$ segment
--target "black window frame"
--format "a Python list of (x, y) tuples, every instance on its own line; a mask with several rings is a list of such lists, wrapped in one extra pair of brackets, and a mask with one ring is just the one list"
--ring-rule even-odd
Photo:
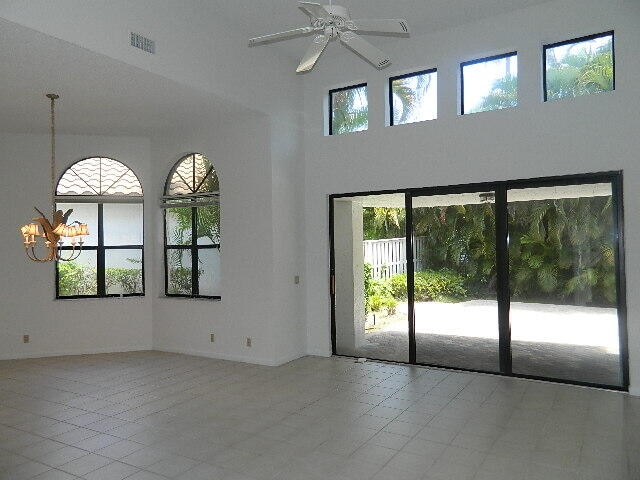
[[(69, 195), (67, 199), (65, 195), (55, 195), (56, 205), (60, 203), (67, 204), (89, 204), (97, 206), (97, 232), (90, 232), (91, 235), (97, 235), (98, 240), (97, 245), (83, 245), (82, 252), (96, 251), (96, 295), (60, 295), (59, 274), (58, 266), (61, 262), (56, 260), (55, 271), (55, 298), (59, 300), (76, 299), (141, 297), (145, 296), (145, 267), (144, 234), (145, 229), (144, 220), (144, 192), (143, 195), (127, 197), (120, 195)], [(143, 218), (142, 222), (143, 244), (104, 245), (104, 204), (118, 204), (133, 205), (138, 204), (142, 205)], [(130, 293), (118, 293), (110, 294), (106, 292), (106, 254), (107, 250), (141, 250), (141, 270), (142, 280), (140, 292)], [(141, 184), (138, 175), (127, 165), (120, 161), (113, 158), (100, 155), (95, 155), (78, 160), (64, 170), (57, 180), (56, 186), (68, 170), (72, 169), (74, 165), (91, 158), (107, 158), (125, 166), (133, 173)], [(73, 247), (66, 245), (59, 247), (60, 252), (71, 251)], [(106, 201), (108, 197), (113, 197), (113, 201)], [(127, 201), (130, 197), (131, 201)]]
[(329, 90), (328, 101), (329, 105), (328, 116), (329, 136), (334, 136), (333, 129), (333, 94), (337, 92), (343, 91), (360, 88), (366, 88), (367, 100), (367, 115), (368, 113), (368, 82), (358, 84), (337, 88)]
[[(416, 76), (433, 74), (434, 73), (437, 75), (438, 70), (437, 67), (432, 68), (410, 73), (395, 76), (388, 78), (388, 91), (389, 113), (389, 126), (395, 126), (404, 125), (412, 123), (418, 123), (431, 120), (423, 120), (414, 122), (397, 124), (394, 123), (394, 116), (393, 93), (393, 82), (399, 80)], [(436, 114), (436, 118), (432, 120), (437, 119), (437, 111)]]
[[(205, 205), (198, 201), (203, 198), (196, 196), (190, 198), (186, 196), (184, 200), (174, 204), (168, 203), (163, 203), (163, 219), (164, 259), (164, 271), (165, 283), (164, 293), (166, 297), (175, 298), (193, 298), (202, 299), (221, 300), (221, 295), (201, 295), (199, 292), (199, 278), (198, 273), (199, 251), (209, 249), (217, 249), (221, 253), (221, 242), (209, 244), (197, 244), (197, 226), (198, 208), (210, 206), (216, 204), (220, 205), (219, 198)], [(169, 293), (169, 275), (168, 254), (169, 250), (189, 250), (191, 255), (191, 294), (173, 293)], [(191, 208), (191, 242), (188, 244), (169, 244), (167, 240), (167, 209), (172, 208)], [(167, 176), (164, 192), (166, 193), (170, 184), (173, 174), (181, 163), (186, 159), (193, 156), (195, 162), (195, 155), (203, 155), (211, 164), (211, 170), (204, 176), (205, 180), (211, 171), (217, 176), (217, 171), (213, 163), (203, 154), (197, 152), (193, 152), (186, 155), (181, 156), (179, 160), (175, 163)], [(194, 171), (193, 175), (195, 175), (195, 166)]]
[[(507, 191), (511, 189), (601, 183), (610, 183), (612, 188), (614, 254), (616, 259), (615, 281), (616, 297), (616, 308), (618, 315), (618, 330), (620, 373), (621, 385), (603, 384), (583, 381), (518, 373), (512, 370), (510, 340), (508, 345), (500, 344), (500, 371), (491, 371), (431, 363), (419, 363), (416, 358), (415, 333), (412, 307), (408, 308), (409, 362), (392, 361), (397, 363), (482, 373), (510, 377), (540, 380), (556, 383), (576, 385), (628, 392), (630, 386), (627, 301), (626, 284), (623, 171), (619, 170), (565, 175), (426, 187), (392, 189), (386, 190), (337, 193), (328, 195), (329, 263), (329, 282), (330, 334), (333, 356), (354, 357), (337, 351), (336, 299), (335, 282), (336, 268), (334, 214), (334, 200), (338, 199), (373, 195), (405, 193), (406, 199), (407, 218), (405, 235), (406, 239), (407, 277), (410, 286), (414, 274), (413, 257), (413, 243), (411, 213), (413, 196), (438, 195), (469, 192), (496, 191), (496, 215), (501, 217), (502, 228), (496, 225), (497, 253), (502, 259), (499, 274), (497, 293), (502, 309), (500, 315), (502, 317), (501, 332), (510, 329), (508, 307), (510, 302), (508, 256), (508, 228)], [(409, 302), (414, 302), (410, 287), (408, 293)], [(386, 362), (390, 359), (370, 357), (371, 359)]]
[[(460, 115), (470, 115), (476, 113), (486, 113), (484, 112), (469, 112), (465, 113), (464, 104), (464, 67), (473, 65), (502, 59), (514, 56), (518, 58), (518, 51), (511, 51), (511, 52), (489, 56), (460, 63), (459, 72), (460, 70)], [(500, 109), (494, 109), (489, 111), (503, 110), (506, 108), (502, 108)]]
[(609, 36), (611, 36), (612, 59), (613, 73), (613, 87), (611, 91), (616, 91), (616, 72), (615, 49), (615, 36), (614, 29), (600, 33), (587, 35), (568, 40), (543, 45), (542, 50), (542, 80), (543, 98), (544, 102), (558, 100), (562, 100), (568, 98), (578, 98), (576, 97), (563, 97), (558, 99), (548, 100), (547, 77), (547, 50), (553, 48), (592, 40)]

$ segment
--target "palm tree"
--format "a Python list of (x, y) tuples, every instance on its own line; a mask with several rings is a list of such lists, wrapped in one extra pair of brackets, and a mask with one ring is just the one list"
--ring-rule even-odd
[(332, 111), (332, 115), (331, 122), (333, 134), (340, 134), (359, 131), (367, 129), (368, 125), (368, 108), (367, 89), (365, 85), (362, 87), (352, 88), (336, 91), (331, 93)]
[(393, 107), (393, 121), (394, 125), (406, 123), (422, 100), (431, 85), (432, 79), (432, 74), (424, 74), (420, 75), (415, 75), (395, 80), (392, 83)]
[(474, 113), (512, 107), (517, 106), (518, 99), (517, 82), (517, 77), (507, 74), (507, 75), (495, 81), (492, 86), (491, 90), (475, 108), (470, 109), (469, 113)]

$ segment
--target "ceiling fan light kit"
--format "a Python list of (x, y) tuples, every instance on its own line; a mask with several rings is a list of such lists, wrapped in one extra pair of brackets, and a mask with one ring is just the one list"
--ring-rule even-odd
[(308, 2), (299, 2), (299, 7), (310, 19), (310, 26), (253, 38), (249, 39), (249, 46), (255, 46), (308, 35), (315, 32), (312, 42), (302, 58), (297, 68), (296, 73), (304, 73), (309, 71), (314, 67), (330, 41), (338, 39), (344, 45), (377, 68), (382, 69), (391, 63), (390, 57), (358, 34), (380, 34), (406, 36), (410, 33), (407, 21), (403, 19), (360, 19), (352, 20), (348, 9), (343, 6), (329, 4), (325, 5)]

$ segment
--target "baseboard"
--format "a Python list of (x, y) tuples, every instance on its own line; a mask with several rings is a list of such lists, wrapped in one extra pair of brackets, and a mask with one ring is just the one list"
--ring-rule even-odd
[(301, 357), (304, 354), (297, 354), (285, 356), (274, 360), (269, 358), (256, 357), (234, 354), (206, 351), (194, 349), (184, 349), (159, 346), (155, 346), (152, 350), (174, 353), (205, 357), (214, 359), (225, 360), (243, 363), (255, 364), (267, 366), (279, 366)]
[(43, 352), (30, 352), (10, 354), (4, 354), (0, 355), (0, 360), (8, 360), (34, 358), (38, 358), (62, 356), (84, 355), (110, 353), (115, 353), (153, 350), (152, 345), (134, 345), (132, 346), (121, 346), (87, 350), (67, 350)]
[(629, 393), (631, 396), (640, 397), (640, 387), (629, 387)]
[(280, 366), (305, 356), (307, 355), (303, 353), (294, 353), (296, 354), (292, 354), (285, 356), (276, 359), (275, 366)]
[(329, 357), (333, 356), (331, 351), (319, 350), (314, 350), (312, 351), (308, 351), (307, 350), (306, 355), (311, 356), (325, 357)]

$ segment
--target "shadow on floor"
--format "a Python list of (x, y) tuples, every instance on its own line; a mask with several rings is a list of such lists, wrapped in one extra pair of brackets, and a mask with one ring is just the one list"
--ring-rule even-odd
[[(512, 346), (513, 372), (519, 374), (605, 385), (618, 386), (622, 383), (620, 370), (619, 355), (607, 353), (604, 348), (575, 345), (513, 341)], [(416, 334), (417, 363), (495, 372), (499, 372), (498, 341), (493, 339), (440, 335)], [(367, 345), (357, 349), (354, 355), (363, 357), (402, 362), (409, 362), (407, 334), (402, 332), (377, 332), (366, 334)]]

